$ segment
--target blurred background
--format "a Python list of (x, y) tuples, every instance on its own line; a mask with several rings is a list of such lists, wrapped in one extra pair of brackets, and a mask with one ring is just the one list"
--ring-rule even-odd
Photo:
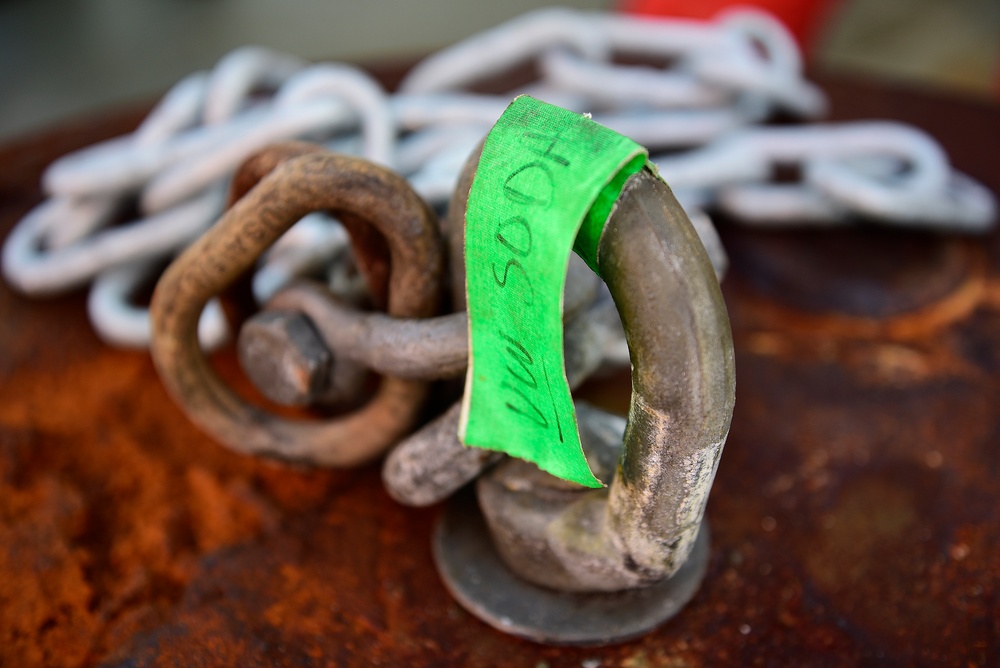
[[(0, 141), (40, 130), (61, 120), (117, 104), (155, 99), (186, 73), (210, 67), (229, 50), (245, 44), (260, 44), (313, 59), (375, 62), (417, 57), (532, 9), (553, 4), (539, 0), (508, 0), (503, 3), (484, 3), (465, 0), (348, 0), (339, 2), (311, 0), (0, 0)], [(827, 72), (882, 77), (915, 86), (934, 87), (956, 94), (998, 101), (1000, 88), (1000, 0), (761, 0), (756, 3), (784, 15), (805, 48), (811, 68)], [(621, 9), (637, 12), (711, 16), (723, 0), (565, 0), (558, 4), (585, 9)]]

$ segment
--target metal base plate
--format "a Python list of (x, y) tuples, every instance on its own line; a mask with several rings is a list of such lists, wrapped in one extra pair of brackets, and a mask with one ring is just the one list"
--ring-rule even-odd
[(436, 528), (433, 546), (437, 568), (448, 590), (463, 607), (498, 630), (540, 643), (559, 645), (602, 645), (626, 641), (646, 633), (677, 614), (697, 591), (707, 568), (710, 541), (707, 523), (703, 523), (692, 552), (685, 564), (673, 577), (652, 587), (611, 593), (582, 594), (561, 592), (536, 586), (518, 578), (503, 564), (496, 551), (474, 495), (467, 490), (450, 500)]

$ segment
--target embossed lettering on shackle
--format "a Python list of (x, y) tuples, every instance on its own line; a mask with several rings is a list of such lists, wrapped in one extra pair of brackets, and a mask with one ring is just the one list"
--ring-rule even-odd
[(151, 308), (153, 323), (152, 357), (169, 392), (194, 422), (217, 440), (237, 450), (337, 466), (357, 465), (375, 458), (411, 429), (428, 390), (424, 382), (384, 376), (373, 399), (353, 413), (327, 421), (294, 421), (280, 418), (244, 401), (214, 374), (194, 339), (198, 317), (208, 300), (231, 285), (287, 229), (310, 211), (329, 210), (346, 223), (355, 245), (387, 248), (387, 258), (371, 254), (369, 265), (363, 267), (376, 299), (383, 293), (389, 315), (407, 318), (424, 318), (437, 313), (443, 278), (443, 245), (433, 214), (401, 177), (362, 159), (333, 154), (300, 143), (272, 148), (247, 161), (234, 178), (234, 203), (217, 224), (186, 251), (168, 269), (156, 287)]
[[(465, 504), (451, 503), (434, 537), (437, 565), (451, 592), (471, 611), (502, 630), (543, 642), (578, 644), (606, 643), (639, 635), (673, 615), (693, 596), (704, 573), (708, 553), (704, 509), (730, 425), (735, 399), (734, 355), (728, 316), (717, 279), (701, 242), (668, 186), (645, 170), (628, 180), (600, 239), (598, 263), (624, 324), (632, 363), (632, 399), (622, 446), (609, 488), (592, 491), (557, 480), (521, 460), (508, 459), (479, 478), (475, 488), (486, 525)], [(615, 431), (615, 419), (586, 408), (578, 409), (583, 444), (595, 469), (612, 468), (616, 455), (607, 433)]]

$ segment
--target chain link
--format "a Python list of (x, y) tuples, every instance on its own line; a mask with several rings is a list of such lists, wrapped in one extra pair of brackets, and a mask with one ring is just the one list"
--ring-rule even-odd
[[(148, 346), (148, 314), (128, 300), (146, 275), (204, 232), (222, 214), (222, 189), (242, 159), (273, 142), (302, 137), (395, 169), (434, 207), (445, 207), (464, 163), (515, 94), (526, 93), (585, 114), (649, 147), (712, 253), (717, 272), (724, 271), (725, 255), (704, 208), (714, 209), (754, 225), (844, 224), (860, 216), (895, 224), (977, 232), (990, 228), (996, 217), (996, 200), (984, 187), (952, 168), (935, 140), (915, 128), (887, 122), (760, 127), (777, 111), (813, 120), (826, 112), (826, 96), (803, 76), (801, 54), (780, 22), (754, 10), (729, 11), (708, 22), (547, 9), (529, 13), (436, 53), (415, 66), (392, 96), (363, 71), (345, 64), (315, 63), (259, 47), (242, 47), (224, 57), (210, 72), (196, 72), (175, 85), (134, 132), (64, 156), (47, 168), (42, 183), (49, 198), (25, 216), (5, 241), (2, 260), (6, 280), (28, 295), (59, 292), (93, 281), (90, 315), (96, 330), (111, 344)], [(323, 214), (310, 214), (264, 255), (252, 285), (261, 303), (298, 275), (325, 271), (342, 279), (350, 255), (345, 231)], [(539, 79), (497, 95), (478, 94), (475, 89), (516, 67), (533, 63)], [(205, 313), (203, 345), (218, 345), (227, 331), (219, 309)], [(801, 177), (798, 183), (772, 183), (775, 165), (798, 166)], [(127, 225), (104, 229), (136, 201), (140, 217)], [(658, 65), (622, 64), (622, 60), (662, 63)]]

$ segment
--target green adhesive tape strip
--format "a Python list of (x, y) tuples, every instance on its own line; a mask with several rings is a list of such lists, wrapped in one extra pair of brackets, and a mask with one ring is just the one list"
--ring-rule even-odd
[(580, 115), (522, 95), (512, 102), (487, 137), (467, 202), (465, 252), (471, 353), (458, 437), (467, 445), (502, 451), (533, 462), (550, 474), (591, 487), (602, 487), (583, 455), (565, 368), (563, 349), (562, 304), (570, 250), (575, 249), (596, 272), (597, 246), (601, 232), (626, 179), (646, 166), (647, 152), (642, 146)]

